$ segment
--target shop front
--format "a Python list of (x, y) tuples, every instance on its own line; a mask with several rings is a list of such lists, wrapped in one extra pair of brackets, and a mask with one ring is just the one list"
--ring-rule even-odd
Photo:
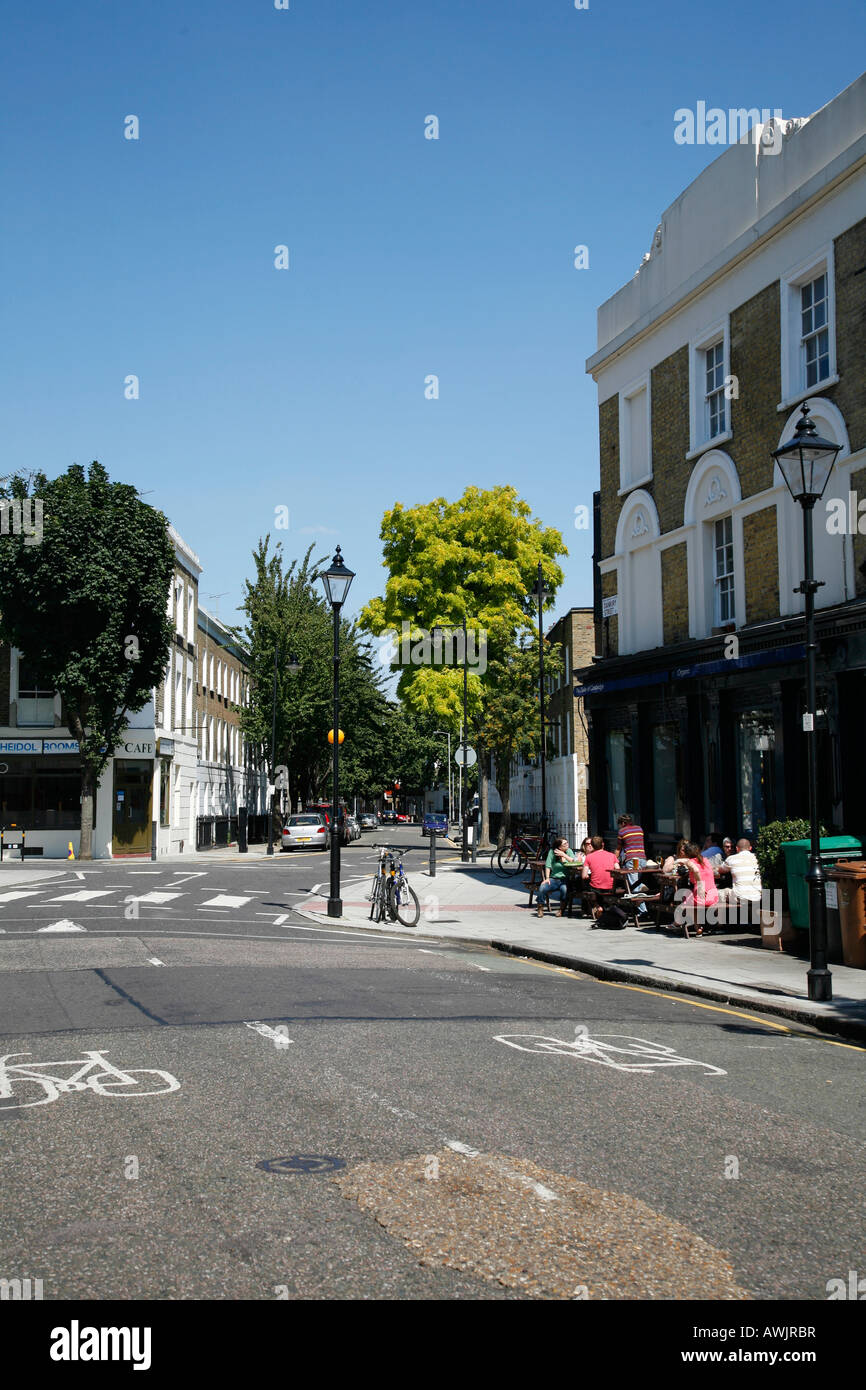
[(0, 828), (26, 831), (27, 854), (49, 857), (65, 856), (70, 842), (77, 853), (80, 831), (81, 768), (77, 741), (68, 738), (19, 736), (0, 739)]
[[(800, 626), (777, 624), (772, 636), (742, 635), (739, 660), (724, 660), (709, 642), (620, 658), (610, 658), (578, 673), (590, 730), (590, 827), (614, 839), (618, 814), (627, 810), (639, 818), (655, 855), (672, 848), (680, 837), (700, 841), (706, 835), (756, 838), (761, 827), (777, 819), (808, 816), (808, 792), (803, 734), (805, 650)], [(862, 713), (866, 703), (866, 625), (862, 612), (822, 616), (815, 717), (819, 817), (828, 832), (862, 835), (866, 825), (866, 791), (862, 774)]]

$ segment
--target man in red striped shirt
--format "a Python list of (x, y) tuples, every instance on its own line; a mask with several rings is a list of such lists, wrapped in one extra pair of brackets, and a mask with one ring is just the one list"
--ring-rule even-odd
[[(631, 813), (627, 811), (617, 817), (618, 833), (618, 849), (621, 866), (631, 869), (635, 861), (640, 869), (647, 863), (643, 828), (636, 823)], [(634, 893), (640, 882), (639, 873), (628, 873), (627, 880), (629, 893)], [(638, 913), (638, 918), (646, 918), (648, 914), (645, 905), (641, 903)]]

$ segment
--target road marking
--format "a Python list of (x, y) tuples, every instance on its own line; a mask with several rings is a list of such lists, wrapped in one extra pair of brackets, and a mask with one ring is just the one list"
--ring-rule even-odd
[(159, 959), (155, 957), (149, 957), (148, 960), (152, 965), (157, 966), (163, 966), (166, 964)]
[(485, 972), (489, 973), (491, 969), (490, 967), (486, 967), (475, 962), (470, 961), (468, 964), (473, 967)]
[(206, 901), (202, 906), (205, 907), (216, 907), (235, 908), (243, 906), (250, 901), (249, 897), (235, 895), (220, 894)]
[(195, 871), (180, 878), (176, 878), (168, 886), (173, 888), (178, 886), (183, 882), (188, 881), (196, 877), (205, 876), (207, 871)]
[(54, 902), (72, 901), (85, 902), (95, 898), (105, 896), (114, 891), (110, 889), (94, 890), (88, 890), (84, 889), (70, 893), (62, 894), (47, 901)]
[(668, 993), (662, 990), (584, 976), (578, 979), (579, 966), (569, 969), (533, 960), (529, 958), (523, 958), (524, 963), (559, 974), (577, 983), (585, 983), (587, 978), (598, 984), (646, 994), (689, 1006), (722, 1013), (789, 1034), (794, 1038), (810, 1041), (819, 1041), (848, 1050), (866, 1051), (863, 1044), (844, 1043), (820, 1034), (815, 1035), (798, 1032), (788, 1026), (763, 1017), (705, 1002), (691, 999), (677, 993)]
[[(245, 1026), (274, 1042), (279, 1047), (286, 1047), (295, 1041), (288, 1037), (286, 1031), (281, 1032), (277, 1029), (273, 1028), (266, 1024), (259, 1021), (247, 1021)], [(281, 1025), (284, 1030), (286, 1025)]]
[[(289, 914), (282, 914), (276, 916), (273, 921), (273, 925), (281, 926), (288, 920)], [(272, 917), (273, 914), (265, 912), (257, 912), (256, 915)]]
[[(495, 1035), (493, 1039), (519, 1051), (537, 1055), (559, 1054), (608, 1067), (621, 1072), (648, 1074), (660, 1068), (695, 1066), (704, 1068), (704, 1075), (726, 1076), (727, 1071), (707, 1062), (680, 1056), (672, 1047), (628, 1035), (600, 1034), (593, 1038), (584, 1029), (578, 1028), (574, 1040), (565, 1040), (543, 1035)], [(622, 1048), (613, 1043), (626, 1043)]]
[(75, 871), (76, 878), (80, 880), (84, 880), (86, 874), (82, 871)]
[(136, 902), (142, 905), (159, 906), (185, 895), (182, 893), (163, 891), (151, 891), (141, 895), (137, 895), (128, 899), (131, 902)]
[(163, 871), (159, 870), (131, 870), (127, 873), (138, 875), (161, 875)]
[(487, 1157), (477, 1150), (473, 1149), (459, 1141), (446, 1141), (446, 1146), (453, 1151), (470, 1158), (481, 1158), (485, 1165), (499, 1172), (533, 1192), (544, 1201), (549, 1202), (559, 1200), (558, 1195), (546, 1186), (532, 1179), (527, 1175), (519, 1173), (503, 1163)]
[[(30, 1053), (8, 1054), (0, 1059), (0, 1110), (28, 1108), (56, 1101), (61, 1094), (88, 1092), (111, 1098), (125, 1098), (166, 1094), (180, 1089), (180, 1082), (168, 1072), (153, 1069), (124, 1071), (108, 1063), (106, 1051), (84, 1051), (84, 1059), (69, 1059), (57, 1062), (9, 1062), (12, 1057), (30, 1057)], [(28, 1083), (24, 1099), (18, 1104), (7, 1104), (14, 1096), (14, 1083), (20, 1079)], [(152, 1077), (166, 1083), (155, 1090), (146, 1089), (138, 1092), (129, 1089), (140, 1085), (153, 1086)], [(42, 1099), (32, 1099), (32, 1085), (35, 1081), (43, 1087)], [(56, 1075), (59, 1068), (75, 1068), (71, 1076)]]
[(10, 890), (4, 893), (0, 893), (0, 902), (5, 902), (12, 901), (16, 899), (25, 898), (36, 895), (42, 890), (36, 889), (31, 890)]
[(84, 932), (87, 929), (77, 924), (68, 919), (63, 919), (55, 923), (36, 930), (40, 933)]

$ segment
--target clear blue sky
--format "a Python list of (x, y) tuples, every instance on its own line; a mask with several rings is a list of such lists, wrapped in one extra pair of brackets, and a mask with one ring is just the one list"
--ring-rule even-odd
[[(815, 111), (859, 75), (866, 46), (866, 9), (861, 0), (787, 3), (597, 0), (578, 12), (570, 0), (291, 0), (291, 10), (275, 11), (272, 0), (78, 0), (5, 7), (2, 62), (3, 472), (40, 467), (51, 476), (95, 457), (163, 509), (205, 563), (201, 600), (232, 620), (256, 538), (274, 528), (274, 508), (288, 505), (292, 529), (278, 533), (290, 554), (340, 545), (357, 574), (350, 609), (382, 589), (379, 524), (386, 506), (460, 494), (467, 484), (514, 483), (546, 524), (562, 528), (570, 554), (556, 608), (591, 602), (591, 534), (574, 530), (574, 511), (597, 487), (596, 390), (583, 365), (595, 346), (595, 307), (634, 274), (662, 211), (719, 150), (674, 144), (674, 109), (694, 105), (781, 107), (786, 117)], [(274, 270), (274, 246), (289, 245), (291, 269)], [(572, 268), (576, 243), (590, 247), (590, 269)], [(140, 376), (140, 400), (124, 400), (124, 377)], [(129, 113), (140, 117), (140, 140), (122, 138)], [(424, 377), (439, 375), (440, 399), (424, 399)], [(424, 139), (424, 117), (439, 118), (440, 140)]]

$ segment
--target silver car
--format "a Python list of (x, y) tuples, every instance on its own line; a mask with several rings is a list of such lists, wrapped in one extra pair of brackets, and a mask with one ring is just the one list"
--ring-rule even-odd
[(283, 826), (281, 837), (281, 850), (292, 850), (296, 848), (325, 850), (329, 848), (330, 840), (326, 818), (323, 814), (316, 812), (308, 812), (291, 815)]

